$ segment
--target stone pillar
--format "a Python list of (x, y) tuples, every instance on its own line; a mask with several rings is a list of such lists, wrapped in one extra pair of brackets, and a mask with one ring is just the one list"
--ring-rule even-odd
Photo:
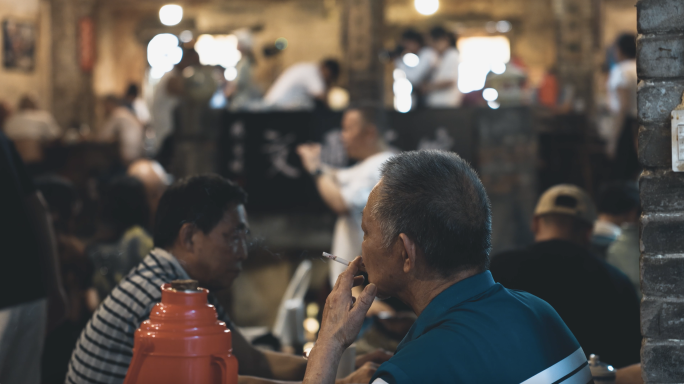
[(562, 86), (572, 86), (573, 94), (573, 106), (582, 111), (592, 112), (593, 100), (593, 85), (595, 53), (599, 36), (596, 21), (598, 17), (596, 4), (597, 0), (552, 0), (556, 19), (557, 55), (557, 65), (559, 81)]
[(644, 297), (641, 307), (641, 327), (644, 338), (642, 349), (642, 361), (643, 377), (647, 383), (684, 383), (684, 279), (684, 173), (676, 173), (671, 171), (671, 138), (670, 113), (681, 102), (684, 91), (684, 2), (680, 0), (642, 0), (637, 3), (638, 14), (637, 69), (640, 81), (638, 93), (638, 115), (640, 122), (638, 137), (638, 147), (639, 159), (644, 168), (640, 181), (643, 215), (641, 219), (641, 284)]
[(92, 126), (94, 119), (94, 112), (95, 104), (91, 74), (84, 71), (80, 68), (79, 57), (79, 22), (82, 17), (93, 16), (95, 0), (52, 0), (51, 10), (52, 16), (51, 28), (52, 60), (52, 77), (53, 81), (52, 98), (52, 111), (59, 125), (65, 129), (74, 125), (87, 124)]
[(349, 93), (351, 102), (366, 101), (372, 101), (382, 103), (384, 94), (383, 84), (384, 72), (384, 66), (379, 59), (379, 54), (382, 48), (382, 36), (384, 24), (384, 0), (345, 0), (342, 24), (342, 45), (345, 52), (345, 58), (344, 67), (347, 72)]

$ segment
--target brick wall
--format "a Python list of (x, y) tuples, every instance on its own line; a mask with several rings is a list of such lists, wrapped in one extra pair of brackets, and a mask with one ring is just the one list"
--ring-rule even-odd
[(637, 3), (638, 17), (637, 62), (639, 79), (638, 102), (640, 126), (638, 137), (639, 160), (645, 169), (639, 181), (643, 208), (641, 243), (641, 278), (644, 297), (641, 310), (642, 333), (644, 337), (642, 349), (643, 377), (647, 383), (684, 383), (684, 173), (671, 172), (670, 112), (681, 102), (684, 89), (684, 0), (642, 0)]

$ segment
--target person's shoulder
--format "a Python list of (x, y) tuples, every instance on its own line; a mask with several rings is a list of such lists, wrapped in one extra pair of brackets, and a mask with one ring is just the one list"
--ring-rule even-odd
[(630, 291), (634, 290), (633, 285), (626, 274), (616, 267), (607, 262), (603, 260), (597, 259), (598, 263), (606, 270), (611, 280), (611, 283), (615, 286), (620, 290), (626, 289)]
[(550, 315), (557, 316), (557, 313), (553, 307), (544, 300), (532, 294), (525, 291), (513, 289), (504, 288), (511, 297), (517, 301), (522, 304), (527, 308), (531, 309), (540, 314), (545, 315)]
[(126, 289), (136, 291), (144, 291), (143, 294), (148, 297), (153, 298), (161, 297), (161, 286), (175, 278), (177, 274), (173, 267), (151, 253), (148, 253), (136, 267), (135, 267), (120, 281), (119, 286)]
[(289, 74), (290, 75), (296, 74), (301, 75), (305, 75), (305, 74), (309, 75), (314, 72), (318, 72), (318, 67), (316, 63), (310, 62), (300, 62), (293, 65), (286, 70), (283, 75)]
[(425, 58), (432, 59), (436, 60), (438, 56), (437, 51), (431, 47), (427, 46), (424, 47), (419, 50), (419, 55), (421, 58)]
[(519, 249), (514, 249), (505, 251), (498, 253), (491, 258), (490, 266), (490, 270), (494, 273), (494, 271), (499, 272), (502, 268), (506, 268), (512, 264), (516, 264), (522, 260), (526, 259), (530, 254), (528, 249), (523, 248)]
[(526, 248), (519, 248), (517, 249), (512, 249), (500, 252), (493, 256), (492, 257), (492, 262), (496, 261), (498, 262), (502, 262), (507, 260), (525, 257), (529, 253)]
[(377, 169), (385, 162), (395, 155), (395, 153), (388, 151), (384, 151), (371, 156), (358, 165), (362, 165), (367, 166), (374, 169)]
[(459, 61), (460, 57), (459, 51), (455, 48), (451, 48), (447, 49), (444, 55), (444, 59), (450, 61)]

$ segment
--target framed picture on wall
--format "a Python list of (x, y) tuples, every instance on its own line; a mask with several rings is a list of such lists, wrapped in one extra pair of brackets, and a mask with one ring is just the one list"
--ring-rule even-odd
[(32, 22), (7, 19), (2, 22), (2, 36), (3, 40), (2, 55), (3, 67), (7, 69), (19, 70), (29, 72), (33, 71), (35, 64), (36, 32), (36, 25)]

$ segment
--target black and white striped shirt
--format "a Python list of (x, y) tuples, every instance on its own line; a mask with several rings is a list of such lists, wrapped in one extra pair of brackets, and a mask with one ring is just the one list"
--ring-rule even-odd
[[(67, 384), (93, 383), (98, 384), (119, 384), (123, 382), (132, 357), (134, 333), (141, 323), (147, 319), (154, 305), (161, 301), (161, 285), (177, 279), (190, 279), (187, 273), (173, 256), (161, 248), (155, 248), (119, 283), (94, 313), (91, 319), (83, 330), (72, 354), (66, 379)], [(210, 293), (208, 302), (215, 306), (219, 319), (234, 329), (223, 309)]]

